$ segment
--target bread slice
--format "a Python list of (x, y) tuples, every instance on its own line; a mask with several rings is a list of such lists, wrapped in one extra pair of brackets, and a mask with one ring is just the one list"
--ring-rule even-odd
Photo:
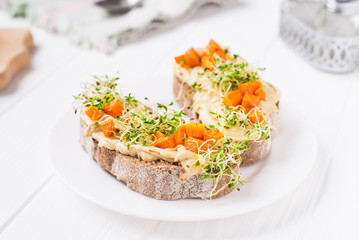
[[(176, 100), (180, 106), (184, 106), (186, 104), (183, 111), (188, 115), (186, 116), (193, 118), (198, 119), (198, 114), (193, 109), (188, 107), (193, 105), (193, 99), (195, 92), (189, 85), (183, 82), (177, 77), (175, 75), (173, 86), (173, 90)], [(250, 142), (248, 146), (248, 150), (241, 154), (242, 159), (241, 166), (248, 166), (253, 164), (266, 157), (270, 153), (271, 138), (267, 138), (269, 139), (259, 142)], [(272, 125), (275, 130), (274, 132), (278, 133), (279, 123), (279, 117), (277, 113), (275, 113), (269, 116), (269, 121)], [(187, 95), (187, 99), (185, 99), (185, 95)], [(279, 103), (278, 101), (277, 107)]]
[[(151, 198), (162, 200), (170, 200), (207, 198), (210, 194), (215, 185), (214, 180), (208, 179), (202, 180), (203, 175), (199, 174), (195, 175), (184, 181), (180, 181), (181, 172), (184, 170), (180, 163), (170, 163), (163, 160), (159, 160), (151, 162), (146, 162), (138, 158), (121, 154), (120, 152), (100, 146), (96, 140), (85, 136), (87, 125), (81, 119), (80, 136), (80, 142), (84, 150), (99, 164), (101, 168), (105, 170), (127, 185), (130, 189)], [(211, 198), (221, 197), (231, 192), (233, 189), (226, 186), (232, 181), (229, 176), (223, 176), (219, 181), (214, 193), (223, 188), (218, 194)], [(238, 172), (238, 165), (232, 168), (234, 172)]]

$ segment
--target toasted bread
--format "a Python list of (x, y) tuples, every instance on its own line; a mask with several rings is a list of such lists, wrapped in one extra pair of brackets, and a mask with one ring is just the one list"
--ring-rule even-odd
[[(120, 152), (99, 146), (96, 140), (85, 136), (85, 132), (87, 125), (81, 120), (80, 142), (84, 150), (98, 163), (100, 167), (108, 172), (124, 183), (132, 190), (142, 194), (148, 197), (163, 200), (194, 199), (205, 198), (209, 196), (215, 185), (214, 180), (210, 179), (202, 179), (203, 175), (199, 174), (195, 175), (184, 181), (181, 180), (180, 176), (183, 169), (181, 165), (177, 163), (172, 163), (161, 160), (150, 162), (143, 161), (139, 158), (121, 154)], [(226, 186), (231, 182), (230, 176), (222, 176), (213, 192), (222, 189), (219, 193), (210, 198), (218, 198), (230, 193), (233, 189)], [(238, 166), (234, 166), (233, 171), (238, 172)]]

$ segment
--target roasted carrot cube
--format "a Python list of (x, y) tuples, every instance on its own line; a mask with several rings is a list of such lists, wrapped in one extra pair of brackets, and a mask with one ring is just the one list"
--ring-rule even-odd
[(159, 131), (156, 131), (155, 134), (156, 139), (159, 139), (163, 137), (165, 137), (167, 136)]
[(223, 138), (223, 133), (216, 128), (212, 128), (204, 132), (204, 141), (208, 141), (208, 142), (213, 144), (214, 143), (218, 140), (222, 138)]
[(210, 40), (210, 41), (206, 48), (209, 50), (207, 51), (214, 52), (218, 50), (221, 50), (222, 49), (220, 45), (215, 42), (214, 40)]
[(264, 121), (263, 113), (262, 112), (260, 108), (255, 108), (251, 110), (250, 111), (248, 115), (248, 119), (254, 124), (259, 122), (260, 123)]
[(175, 57), (175, 59), (176, 63), (180, 65), (181, 67), (185, 68), (189, 68), (189, 66), (187, 63), (187, 60), (188, 62), (186, 54), (182, 55), (179, 55), (181, 56)]
[(201, 154), (205, 152), (208, 148), (208, 144), (202, 140), (190, 137), (189, 137), (185, 140), (184, 145), (184, 147), (188, 150), (192, 152), (197, 154)]
[(102, 115), (101, 113), (97, 108), (93, 107), (89, 107), (85, 112), (86, 115), (93, 121), (97, 121), (101, 119)]
[(175, 147), (175, 144), (172, 138), (173, 137), (167, 136), (159, 131), (156, 131), (155, 134), (156, 140), (154, 144), (155, 147), (164, 148), (171, 148)]
[(186, 136), (198, 139), (203, 139), (205, 130), (205, 126), (203, 124), (195, 123), (189, 123), (184, 125), (185, 131)]
[(164, 136), (164, 137), (159, 138), (155, 141), (154, 146), (160, 148), (174, 148), (175, 146), (174, 139), (173, 141), (172, 137), (168, 136)]
[(214, 60), (212, 56), (203, 56), (201, 59), (201, 66), (204, 68), (208, 68), (206, 69), (212, 70), (215, 65), (215, 64)]
[(206, 47), (207, 50), (211, 53), (213, 53), (217, 51), (223, 51), (222, 47), (213, 40), (210, 40), (209, 44)]
[(207, 52), (208, 55), (212, 55), (214, 53), (216, 54), (223, 59), (226, 59), (226, 56), (224, 51), (221, 46), (214, 41), (215, 40), (210, 40), (210, 41), (206, 48)]
[(201, 62), (201, 60), (196, 51), (193, 48), (189, 49), (186, 53), (186, 58), (187, 62), (186, 62), (187, 64), (190, 68), (198, 66), (200, 66)]
[(260, 96), (261, 101), (262, 100), (265, 100), (266, 96), (266, 92), (264, 91), (263, 87), (258, 88), (255, 92), (255, 95)]
[(224, 96), (223, 101), (224, 105), (231, 107), (234, 107), (241, 104), (242, 102), (242, 97), (243, 99), (241, 92), (239, 90), (235, 90), (228, 93)]
[(175, 56), (175, 61), (178, 65), (179, 64), (183, 61), (182, 60), (186, 59), (186, 57), (184, 54), (176, 57)]
[(110, 119), (108, 120), (104, 123), (101, 126), (101, 128), (106, 137), (111, 137), (115, 130), (115, 126), (113, 121), (114, 120)]
[(228, 59), (227, 58), (225, 54), (224, 50), (216, 50), (218, 51), (213, 52), (224, 60)]
[(244, 96), (246, 93), (251, 94), (255, 94), (256, 90), (262, 87), (262, 83), (259, 81), (250, 81), (252, 82), (243, 83), (239, 85), (239, 89), (242, 95)]
[(191, 48), (183, 55), (176, 57), (175, 58), (176, 63), (180, 65), (181, 67), (186, 68), (190, 68), (198, 66), (200, 66), (201, 62), (201, 60), (197, 52), (192, 48)]
[(246, 110), (247, 112), (254, 107), (257, 106), (260, 100), (260, 97), (255, 95), (246, 93), (243, 98), (242, 105)]
[(122, 116), (122, 113), (124, 109), (119, 101), (115, 100), (112, 101), (106, 104), (106, 106), (102, 109), (105, 113), (110, 115), (115, 118), (119, 117), (117, 116)]
[(231, 107), (235, 105), (230, 98), (226, 95), (226, 97), (225, 95), (223, 99), (223, 103), (226, 107), (227, 106)]
[(173, 137), (174, 141), (176, 145), (182, 145), (184, 144), (184, 140), (186, 136), (185, 135), (185, 130), (184, 126), (180, 126), (176, 132), (175, 133)]

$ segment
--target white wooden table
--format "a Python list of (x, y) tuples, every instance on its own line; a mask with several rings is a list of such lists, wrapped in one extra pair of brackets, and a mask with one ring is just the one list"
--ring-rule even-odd
[[(84, 50), (70, 44), (62, 36), (56, 36), (30, 26), (25, 20), (13, 20), (6, 14), (0, 11), (0, 27), (30, 27), (37, 47), (32, 53), (32, 65), (16, 76), (8, 88), (0, 92), (0, 239), (290, 239), (359, 239), (359, 186), (359, 153), (359, 71), (345, 75), (338, 75), (323, 73), (311, 67), (289, 49), (278, 36), (279, 14), (279, 1), (252, 0), (242, 2), (238, 6), (206, 15), (206, 10), (185, 24), (163, 32), (152, 34), (147, 38), (122, 47), (114, 54), (109, 56), (98, 52)], [(211, 38), (222, 44), (232, 47), (233, 51), (266, 67), (264, 78), (280, 88), (284, 98), (294, 99), (298, 107), (311, 123), (319, 141), (319, 151), (316, 165), (311, 174), (294, 192), (275, 203), (250, 213), (235, 217), (207, 222), (176, 223), (146, 220), (124, 216), (102, 209), (83, 199), (62, 183), (54, 174), (49, 164), (47, 148), (49, 135), (55, 122), (71, 105), (72, 95), (78, 92), (80, 84), (92, 74), (120, 73), (121, 81), (132, 87), (134, 92), (140, 87), (161, 86), (163, 97), (149, 90), (148, 96), (157, 101), (172, 98), (171, 86), (173, 58), (191, 46), (202, 46)]]

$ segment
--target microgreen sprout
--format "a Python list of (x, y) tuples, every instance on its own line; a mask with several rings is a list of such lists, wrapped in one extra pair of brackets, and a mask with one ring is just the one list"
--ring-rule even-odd
[(82, 85), (83, 91), (78, 95), (74, 97), (73, 107), (74, 107), (75, 111), (83, 106), (93, 106), (99, 109), (103, 108), (107, 103), (113, 100), (118, 100), (121, 98), (116, 88), (117, 84), (118, 77), (114, 78), (110, 78), (106, 76), (102, 78), (94, 76), (92, 81), (83, 83)]
[(199, 79), (195, 83), (195, 85), (191, 87), (197, 91), (202, 90), (196, 86), (201, 86), (201, 82), (209, 81), (215, 89), (219, 90), (222, 96), (229, 92), (238, 88), (241, 83), (247, 83), (245, 82), (255, 81), (259, 80), (259, 76), (258, 72), (262, 69), (251, 70), (248, 63), (244, 59), (240, 58), (236, 55), (233, 55), (233, 58), (224, 62), (220, 57), (215, 57), (215, 65), (212, 71), (205, 71), (199, 74)]
[[(240, 154), (247, 149), (248, 142), (236, 142), (231, 139), (227, 138), (222, 138), (212, 147), (202, 154), (197, 156), (198, 159), (195, 163), (196, 166), (202, 164), (202, 169), (203, 179), (212, 179), (214, 182), (214, 186), (209, 196), (206, 196), (206, 198), (210, 198), (216, 195), (226, 187), (234, 188), (238, 186), (238, 184), (242, 184), (241, 175), (237, 173), (236, 169), (240, 165), (241, 159)], [(230, 180), (229, 184), (217, 189), (218, 184), (221, 178), (228, 177)]]

